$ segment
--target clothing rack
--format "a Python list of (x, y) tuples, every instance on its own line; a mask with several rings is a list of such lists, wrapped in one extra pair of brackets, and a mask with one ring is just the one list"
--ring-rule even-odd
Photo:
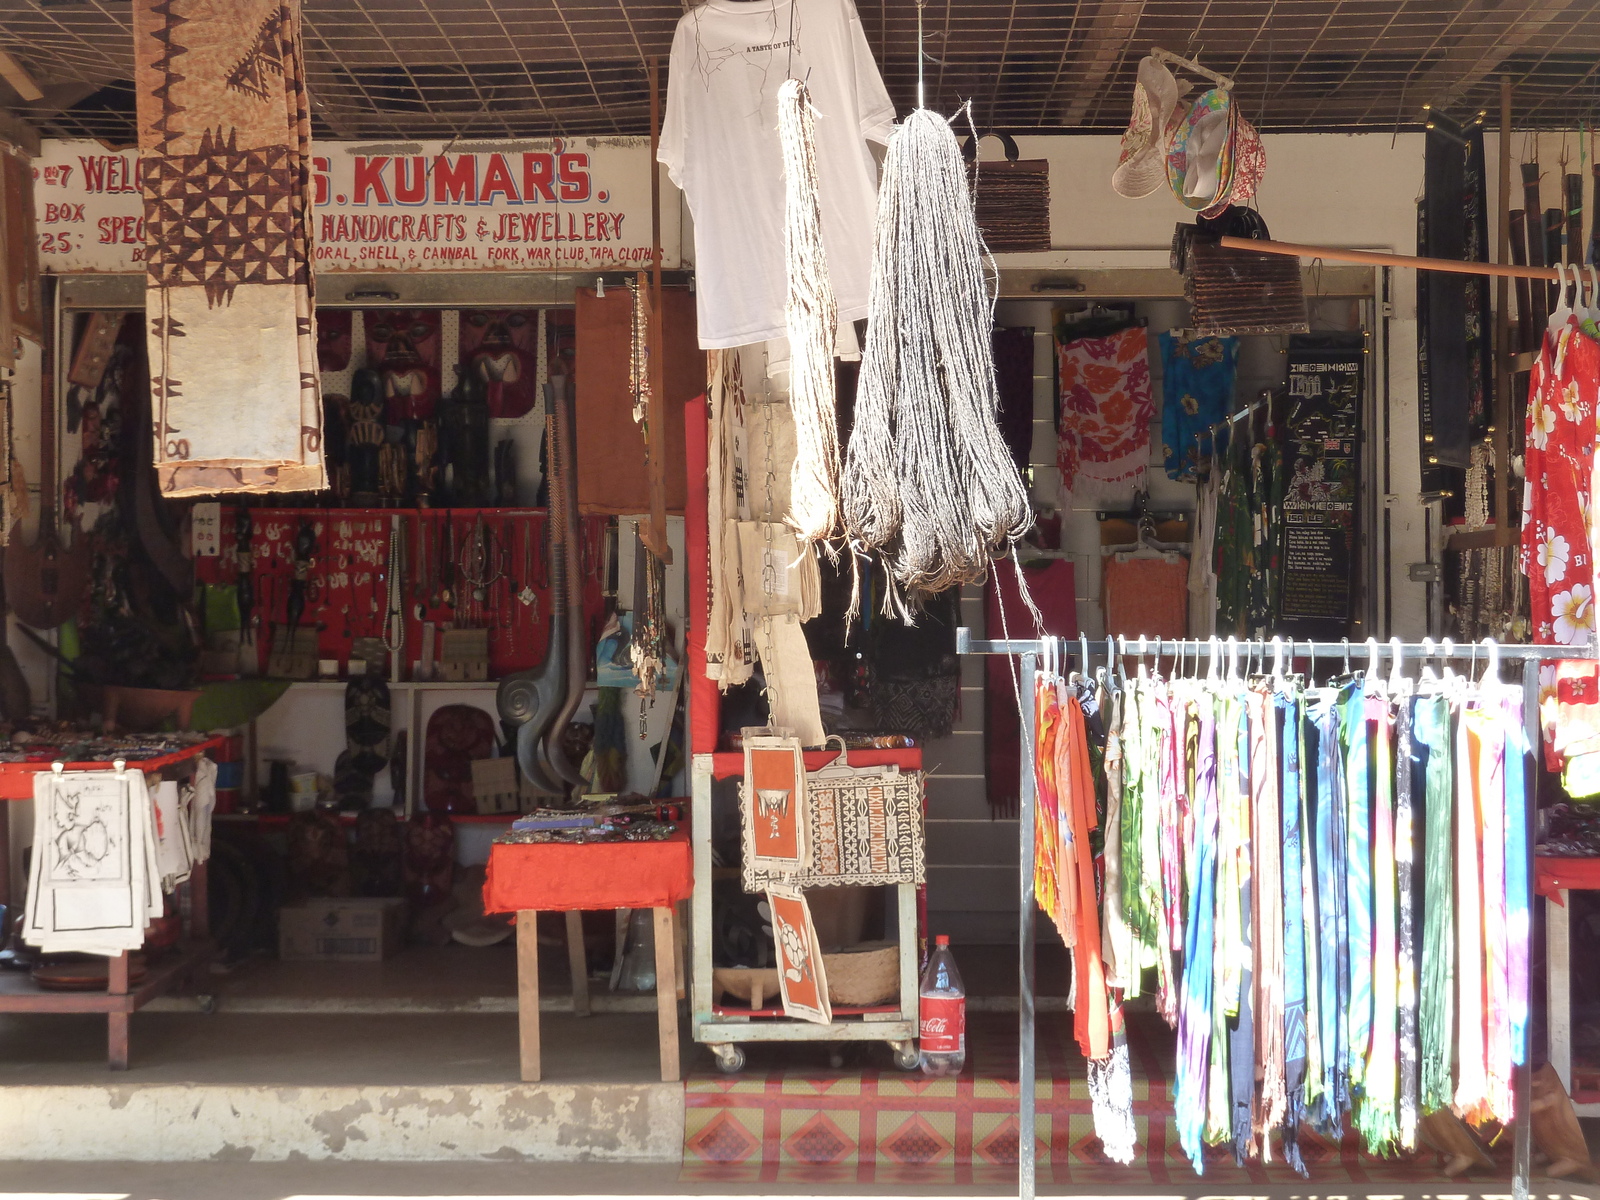
[[(1482, 659), (1487, 669), (1498, 670), (1500, 661), (1521, 661), (1525, 725), (1530, 749), (1526, 776), (1530, 790), (1535, 787), (1541, 735), (1538, 702), (1540, 661), (1600, 659), (1600, 647), (1499, 644), (1488, 638), (1479, 643), (1376, 641), (1302, 641), (1280, 638), (1263, 640), (1129, 639), (1044, 638), (991, 640), (975, 639), (965, 627), (957, 629), (957, 654), (1017, 656), (1021, 658), (1021, 697), (1031, 697), (1042, 657), (1050, 653), (1064, 663), (1079, 655), (1111, 659), (1188, 655), (1228, 655), (1235, 664), (1240, 650), (1265, 655), (1281, 648), (1285, 658), (1342, 659), (1366, 654), (1366, 665), (1375, 670), (1384, 654), (1406, 661)], [(1019, 1175), (1019, 1200), (1034, 1200), (1036, 1193), (1036, 1156), (1021, 1149), (1033, 1146), (1037, 1065), (1035, 1056), (1034, 871), (1035, 804), (1033, 751), (1035, 734), (1033, 704), (1020, 702), (1022, 755), (1019, 806)], [(1515, 1068), (1516, 1125), (1514, 1135), (1513, 1200), (1528, 1200), (1531, 1165), (1531, 1020), (1525, 1029), (1520, 1065)], [(1530, 857), (1534, 846), (1535, 798), (1531, 793), (1527, 807)], [(1531, 911), (1534, 865), (1530, 861), (1528, 905)], [(1532, 1012), (1531, 974), (1528, 995), (1522, 999)]]

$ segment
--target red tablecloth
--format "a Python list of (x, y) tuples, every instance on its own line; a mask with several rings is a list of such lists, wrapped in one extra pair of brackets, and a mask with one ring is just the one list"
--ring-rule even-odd
[(668, 907), (690, 896), (692, 889), (692, 861), (688, 834), (682, 831), (663, 842), (493, 844), (488, 864), (483, 898), (487, 912), (511, 912), (521, 910), (558, 911)]
[(1535, 893), (1541, 896), (1556, 896), (1559, 903), (1558, 893), (1563, 890), (1600, 890), (1600, 858), (1577, 858), (1536, 856)]

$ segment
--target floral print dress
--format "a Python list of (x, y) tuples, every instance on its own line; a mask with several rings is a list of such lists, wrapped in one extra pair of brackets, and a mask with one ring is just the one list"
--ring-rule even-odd
[(1591, 546), (1590, 511), (1596, 435), (1596, 393), (1600, 388), (1600, 344), (1583, 333), (1575, 320), (1545, 338), (1541, 354), (1531, 373), (1526, 434), (1526, 467), (1521, 565), (1528, 578), (1535, 643), (1574, 645), (1588, 641), (1595, 626), (1593, 550)]

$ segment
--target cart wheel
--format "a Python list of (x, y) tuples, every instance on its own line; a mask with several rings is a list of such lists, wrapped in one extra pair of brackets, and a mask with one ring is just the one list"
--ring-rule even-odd
[(745, 1065), (746, 1059), (743, 1049), (735, 1044), (711, 1044), (710, 1048), (715, 1056), (717, 1065), (720, 1071), (726, 1074), (735, 1074), (742, 1070)]
[(217, 1009), (217, 1000), (214, 994), (204, 993), (196, 996), (197, 1004), (200, 1012), (207, 1015), (215, 1013)]
[(910, 1041), (892, 1041), (887, 1044), (892, 1049), (895, 1066), (904, 1071), (916, 1070), (920, 1064), (920, 1053), (915, 1043)]

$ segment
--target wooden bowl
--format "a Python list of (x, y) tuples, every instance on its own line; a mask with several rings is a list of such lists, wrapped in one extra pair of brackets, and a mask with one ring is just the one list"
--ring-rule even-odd
[[(830, 1003), (844, 1007), (868, 1007), (895, 999), (899, 984), (898, 947), (896, 943), (868, 942), (848, 949), (822, 955), (827, 980)], [(713, 994), (719, 1002), (725, 994), (748, 1002), (752, 1009), (782, 1003), (777, 968), (716, 968), (713, 973)]]
[(133, 732), (152, 732), (170, 717), (175, 718), (178, 730), (189, 730), (195, 702), (203, 695), (201, 691), (139, 688), (116, 685), (84, 686), (79, 689), (87, 702), (102, 713), (104, 729), (109, 732), (118, 727)]

